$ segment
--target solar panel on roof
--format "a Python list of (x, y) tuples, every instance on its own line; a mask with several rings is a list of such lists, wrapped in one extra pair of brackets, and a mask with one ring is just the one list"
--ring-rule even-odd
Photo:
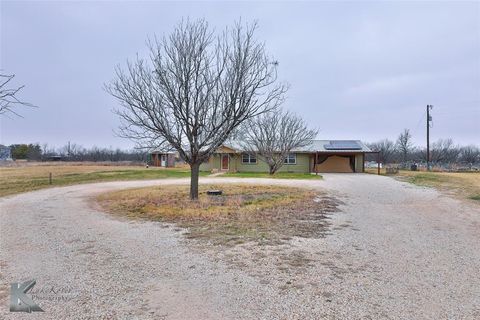
[(360, 150), (363, 148), (355, 141), (330, 141), (329, 144), (325, 144), (324, 147), (327, 150)]

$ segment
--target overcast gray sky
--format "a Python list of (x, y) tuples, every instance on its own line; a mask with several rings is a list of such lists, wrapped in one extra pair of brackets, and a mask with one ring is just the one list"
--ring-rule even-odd
[(16, 73), (16, 84), (26, 84), (20, 98), (38, 105), (38, 109), (22, 110), (23, 118), (1, 118), (0, 144), (36, 142), (59, 146), (71, 141), (87, 146), (133, 147), (133, 142), (113, 136), (119, 120), (110, 112), (117, 104), (101, 87), (112, 78), (115, 65), (145, 53), (145, 39), (149, 36), (167, 34), (183, 17), (204, 18), (218, 30), (241, 18), (245, 21), (258, 20), (260, 28), (257, 34), (259, 39), (266, 42), (267, 49), (279, 62), (279, 73), (282, 80), (290, 83), (291, 87), (285, 107), (305, 117), (312, 127), (320, 128), (319, 139), (357, 139), (372, 141), (387, 137), (394, 140), (404, 127), (411, 130), (417, 143), (424, 144), (425, 128), (425, 108), (427, 104), (434, 104), (432, 140), (451, 137), (460, 144), (480, 143), (480, 2), (255, 2), (43, 2), (1, 1), (0, 67), (3, 73)]

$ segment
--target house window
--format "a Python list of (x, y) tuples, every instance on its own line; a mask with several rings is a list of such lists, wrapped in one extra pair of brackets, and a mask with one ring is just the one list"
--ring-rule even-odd
[(256, 156), (255, 154), (251, 154), (245, 153), (243, 154), (242, 155), (242, 163), (245, 164), (256, 164), (257, 162)]
[(296, 154), (292, 153), (287, 155), (284, 161), (285, 164), (296, 164)]

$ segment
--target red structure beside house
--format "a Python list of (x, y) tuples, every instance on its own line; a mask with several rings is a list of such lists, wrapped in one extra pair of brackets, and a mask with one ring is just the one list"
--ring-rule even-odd
[(175, 163), (176, 157), (175, 153), (157, 152), (152, 152), (151, 155), (151, 164), (152, 166), (161, 167), (175, 167)]

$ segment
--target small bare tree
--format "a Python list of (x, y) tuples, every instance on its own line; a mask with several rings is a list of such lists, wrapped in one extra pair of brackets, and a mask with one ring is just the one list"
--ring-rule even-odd
[(178, 151), (181, 156), (191, 167), (190, 199), (198, 199), (198, 181), (200, 164), (208, 159), (218, 147), (222, 145), (234, 129), (245, 121), (277, 107), (283, 100), (287, 89), (286, 85), (277, 83), (276, 63), (266, 53), (264, 44), (256, 41), (254, 37), (256, 26), (242, 26), (239, 22), (219, 35), (211, 31), (204, 20), (194, 22), (183, 22), (178, 25), (170, 36), (148, 42), (150, 57), (149, 61), (139, 58), (133, 63), (128, 62), (126, 70), (116, 68), (116, 77), (111, 84), (106, 86), (107, 91), (120, 102), (121, 108), (116, 111), (122, 121), (120, 135), (135, 140), (138, 145), (154, 147), (166, 145)]
[(396, 147), (398, 151), (401, 154), (403, 163), (406, 163), (413, 148), (412, 136), (410, 133), (409, 129), (404, 129), (404, 130), (399, 136), (396, 143)]
[(19, 106), (36, 107), (29, 103), (23, 101), (18, 98), (18, 94), (25, 86), (16, 87), (12, 88), (8, 87), (9, 83), (16, 75), (10, 75), (0, 74), (0, 115), (8, 113), (11, 113), (17, 116), (22, 117), (14, 110)]
[(379, 161), (384, 164), (388, 164), (392, 161), (395, 154), (395, 144), (390, 140), (386, 139), (375, 142), (368, 145), (370, 149), (379, 152), (378, 155)]
[(242, 146), (245, 151), (256, 155), (260, 159), (267, 163), (269, 167), (269, 172), (272, 176), (276, 172), (283, 166), (288, 155), (292, 150), (310, 145), (319, 131), (309, 129), (307, 123), (301, 118), (289, 112), (285, 112), (281, 110), (267, 113), (247, 121), (243, 129), (243, 141)]
[(452, 139), (448, 138), (449, 139), (440, 139), (432, 144), (432, 147), (430, 153), (431, 162), (439, 164), (444, 164), (455, 163), (459, 157), (461, 152), (459, 146), (455, 145)]
[(480, 162), (480, 148), (474, 145), (469, 145), (461, 148), (460, 161), (463, 163), (467, 164), (472, 165), (478, 162)]

